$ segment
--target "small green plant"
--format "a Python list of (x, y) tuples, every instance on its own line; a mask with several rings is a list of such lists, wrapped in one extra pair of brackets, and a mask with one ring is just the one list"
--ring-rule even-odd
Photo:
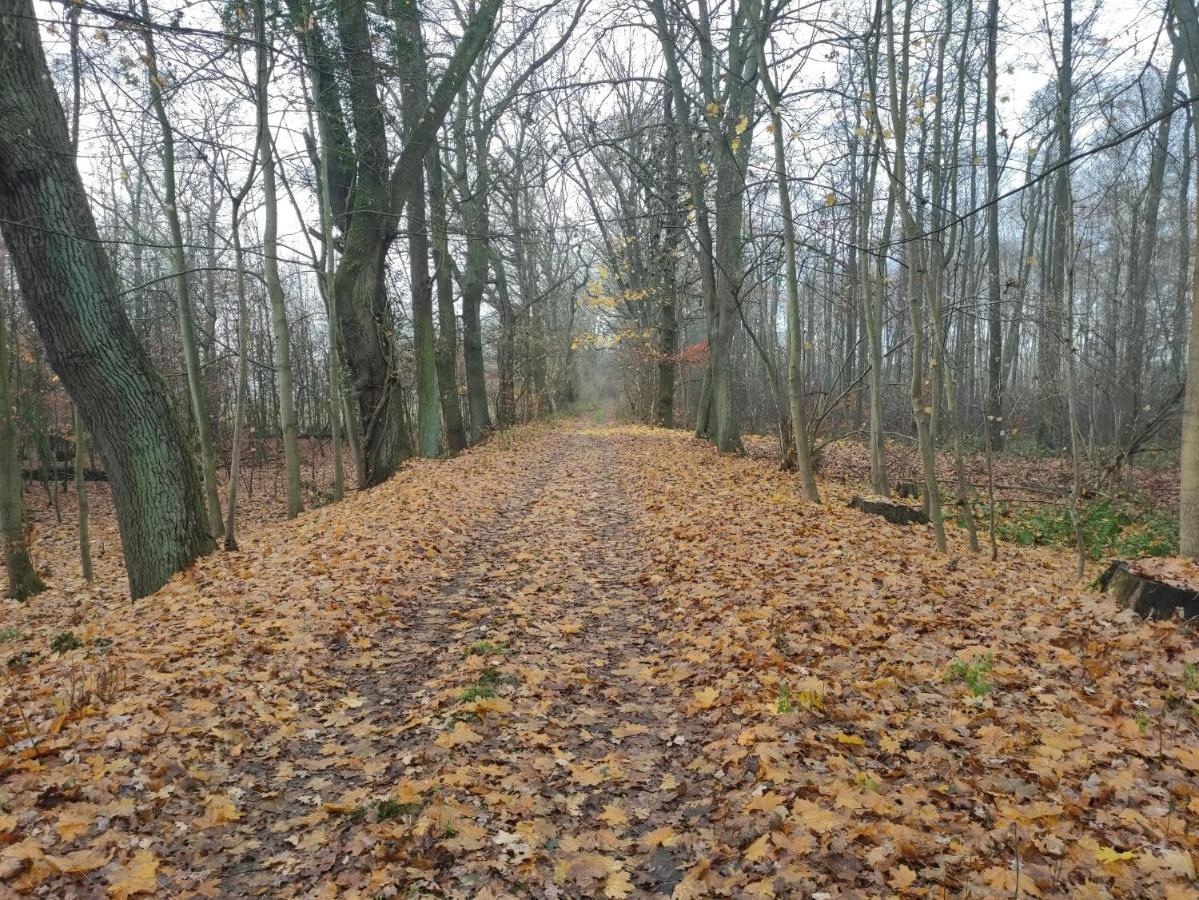
[(1142, 735), (1147, 734), (1149, 728), (1152, 722), (1148, 715), (1143, 712), (1139, 711), (1134, 716), (1134, 720), (1139, 730)]
[(777, 703), (777, 713), (784, 714), (792, 712), (795, 708), (792, 695), (788, 686), (784, 683), (780, 688), (779, 697)]
[(488, 686), (480, 683), (475, 683), (466, 688), (459, 697), (459, 702), (470, 702), (481, 699), (485, 699), (495, 697), (495, 690)]
[(402, 803), (390, 798), (377, 802), (376, 809), (376, 819), (380, 822), (396, 819), (419, 812), (422, 807), (421, 803), (415, 802)]
[(975, 697), (984, 696), (992, 691), (992, 686), (986, 680), (986, 675), (991, 671), (993, 664), (993, 654), (989, 654), (971, 661), (956, 659), (951, 662), (945, 676), (945, 681), (960, 681), (964, 683)]
[(480, 641), (467, 647), (464, 651), (465, 655), (478, 655), (486, 657), (504, 655), (507, 651), (507, 647), (502, 644), (498, 644), (487, 641)]
[(8, 658), (6, 664), (8, 669), (15, 671), (19, 671), (25, 669), (36, 660), (39, 654), (30, 650), (22, 650)]
[(26, 640), (26, 636), (23, 632), (16, 628), (10, 627), (0, 629), (0, 643)]
[(55, 636), (52, 640), (50, 646), (51, 651), (58, 654), (62, 654), (72, 650), (80, 648), (84, 646), (82, 641), (70, 631), (64, 631)]
[(1183, 669), (1183, 687), (1188, 692), (1199, 690), (1199, 666), (1193, 663), (1186, 663)]
[(858, 772), (855, 776), (855, 783), (866, 790), (877, 793), (881, 790), (881, 785), (877, 780), (863, 772)]

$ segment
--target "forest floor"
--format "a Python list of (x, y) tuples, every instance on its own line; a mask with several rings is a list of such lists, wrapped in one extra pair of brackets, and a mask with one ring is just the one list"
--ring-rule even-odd
[(130, 603), (114, 579), (3, 606), (5, 687), (0, 699), (0, 892), (60, 897), (201, 896), (707, 897), (712, 896), (1194, 896), (1199, 830), (1199, 638), (1176, 624), (1143, 622), (1075, 583), (1068, 554), (1002, 545), (999, 563), (966, 554), (956, 532), (950, 557), (934, 554), (927, 528), (903, 529), (845, 507), (850, 489), (826, 481), (822, 506), (800, 500), (795, 479), (761, 459), (724, 457), (683, 433), (567, 424), (528, 427), (447, 462), (417, 461), (385, 485), (298, 518), (246, 530), (240, 551), (206, 557), (154, 596)]

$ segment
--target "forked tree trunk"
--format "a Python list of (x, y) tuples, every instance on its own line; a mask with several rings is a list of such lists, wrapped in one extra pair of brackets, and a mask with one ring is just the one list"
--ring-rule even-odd
[(78, 407), (104, 461), (112, 489), (131, 591), (136, 598), (155, 591), (174, 573), (213, 548), (201, 484), (182, 424), (164, 385), (138, 341), (120, 303), (115, 272), (99, 238), (82, 180), (69, 155), (45, 152), (47, 147), (69, 147), (66, 121), (45, 61), (31, 0), (0, 0), (0, 120), (7, 124), (0, 132), (0, 204), (7, 212), (0, 227), (15, 262), (25, 303), (45, 344), (50, 363)]

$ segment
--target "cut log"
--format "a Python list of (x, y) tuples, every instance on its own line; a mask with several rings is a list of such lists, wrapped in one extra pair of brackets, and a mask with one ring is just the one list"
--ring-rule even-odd
[(1099, 577), (1097, 584), (1100, 589), (1113, 596), (1121, 607), (1130, 608), (1143, 617), (1157, 619), (1170, 619), (1179, 615), (1184, 619), (1199, 617), (1199, 591), (1171, 585), (1133, 571), (1126, 561), (1117, 560), (1112, 562), (1106, 571)]
[(884, 498), (855, 496), (848, 505), (861, 511), (883, 517), (887, 521), (898, 525), (927, 524), (929, 520), (927, 514), (924, 510)]
[[(67, 481), (74, 479), (74, 465), (60, 465), (48, 468), (41, 467), (23, 469), (22, 474), (25, 481), (37, 481), (49, 476), (50, 480)], [(83, 471), (83, 480), (96, 482), (109, 480), (106, 471), (86, 467)]]

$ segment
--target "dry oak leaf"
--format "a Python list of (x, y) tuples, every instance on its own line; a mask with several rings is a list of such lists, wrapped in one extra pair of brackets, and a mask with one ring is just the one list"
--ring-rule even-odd
[(128, 864), (117, 869), (109, 878), (109, 895), (120, 900), (124, 900), (135, 895), (154, 892), (157, 888), (157, 876), (158, 860), (150, 850), (138, 850)]
[(459, 720), (451, 731), (442, 733), (435, 741), (436, 745), (444, 748), (451, 749), (466, 744), (476, 743), (482, 740), (482, 737), (463, 721)]
[(704, 710), (712, 708), (716, 705), (720, 697), (720, 693), (718, 689), (714, 687), (708, 687), (694, 691), (692, 708), (696, 710)]

